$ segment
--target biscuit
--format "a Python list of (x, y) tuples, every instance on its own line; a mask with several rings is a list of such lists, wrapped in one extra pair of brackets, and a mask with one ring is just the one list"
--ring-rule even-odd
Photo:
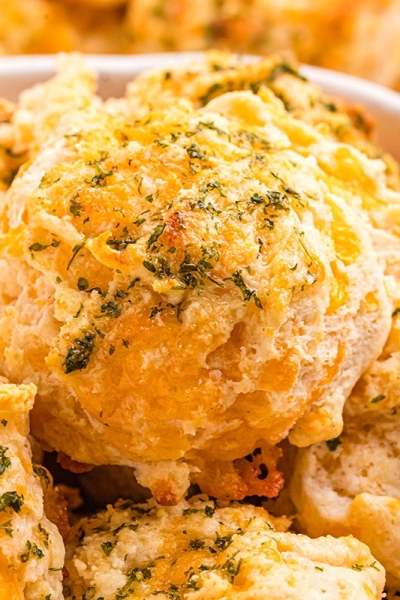
[[(219, 95), (202, 108), (194, 108), (189, 98), (155, 107), (134, 122), (131, 99), (118, 111), (88, 100), (91, 74), (74, 79), (75, 62), (56, 78), (66, 89), (64, 116), (62, 88), (51, 82), (24, 94), (25, 98), (44, 98), (46, 86), (58, 93), (55, 110), (52, 94), (39, 115), (49, 138), (44, 143), (40, 127), (29, 142), (33, 160), (20, 171), (5, 196), (0, 242), (3, 278), (7, 281), (0, 321), (0, 370), (14, 381), (34, 381), (39, 391), (32, 415), (32, 431), (45, 445), (83, 463), (134, 466), (140, 483), (150, 488), (160, 502), (171, 505), (183, 496), (192, 478), (213, 496), (237, 500), (253, 493), (275, 496), (283, 483), (274, 466), (280, 453), (273, 447), (290, 433), (291, 442), (301, 446), (336, 436), (342, 428), (342, 407), (355, 382), (381, 350), (389, 329), (392, 310), (383, 275), (371, 242), (369, 224), (361, 211), (361, 197), (376, 202), (398, 193), (386, 188), (383, 164), (294, 117), (271, 91), (260, 85), (259, 94), (246, 89)], [(250, 82), (260, 72), (271, 66), (262, 62), (249, 67)], [(245, 458), (257, 449), (263, 461)], [(73, 95), (82, 78), (84, 94)]]
[(34, 402), (35, 388), (33, 384), (17, 386), (7, 383), (3, 380), (0, 384), (0, 557), (0, 598), (15, 600), (29, 599), (40, 600), (46, 597), (62, 600), (62, 576), (61, 572), (64, 562), (64, 545), (56, 526), (49, 520), (44, 512), (43, 494), (40, 482), (42, 478), (49, 480), (45, 469), (32, 466), (30, 448), (27, 437), (29, 429), (29, 412)]
[(372, 556), (367, 547), (351, 536), (335, 539), (330, 536), (313, 540), (304, 536), (286, 532), (288, 522), (283, 519), (273, 519), (262, 509), (247, 505), (232, 505), (221, 507), (206, 497), (202, 496), (169, 508), (156, 506), (153, 500), (147, 504), (136, 506), (131, 502), (120, 502), (105, 511), (76, 523), (67, 546), (69, 558), (66, 564), (69, 575), (65, 581), (66, 599), (91, 593), (109, 600), (117, 595), (124, 597), (139, 596), (143, 598), (167, 597), (175, 599), (184, 598), (244, 598), (266, 597), (276, 600), (304, 598), (305, 589), (309, 598), (343, 598), (344, 590), (347, 599), (380, 599), (385, 575), (383, 568)]

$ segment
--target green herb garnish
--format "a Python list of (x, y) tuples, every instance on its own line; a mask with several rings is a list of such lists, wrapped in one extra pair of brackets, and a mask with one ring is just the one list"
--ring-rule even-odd
[(326, 444), (329, 450), (332, 452), (336, 450), (338, 446), (342, 444), (342, 442), (339, 437), (337, 437), (326, 441)]
[(87, 367), (90, 357), (94, 349), (94, 345), (95, 333), (91, 332), (87, 332), (83, 338), (75, 338), (73, 345), (69, 349), (66, 357), (63, 363), (64, 371), (67, 374), (77, 370), (81, 370)]
[(11, 462), (9, 458), (5, 454), (8, 449), (8, 447), (6, 447), (0, 446), (0, 477), (4, 473), (7, 468), (11, 466)]

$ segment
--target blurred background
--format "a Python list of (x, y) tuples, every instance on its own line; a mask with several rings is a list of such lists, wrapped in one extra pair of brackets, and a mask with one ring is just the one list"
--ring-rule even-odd
[(135, 53), (170, 51), (203, 50), (214, 48), (257, 54), (276, 52), (283, 53), (302, 62), (350, 73), (400, 90), (400, 0), (0, 0), (0, 55), (41, 54), (75, 50), (87, 53)]

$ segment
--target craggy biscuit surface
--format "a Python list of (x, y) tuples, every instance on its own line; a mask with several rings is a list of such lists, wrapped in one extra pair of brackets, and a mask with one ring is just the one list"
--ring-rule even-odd
[(35, 389), (34, 384), (17, 386), (7, 383), (2, 379), (0, 383), (0, 577), (0, 600), (42, 600), (50, 596), (56, 600), (63, 598), (61, 581), (62, 577), (61, 572), (64, 562), (64, 546), (60, 535), (55, 525), (49, 521), (44, 513), (42, 489), (40, 483), (41, 476), (46, 478), (45, 469), (32, 467), (30, 446), (27, 438), (29, 427), (29, 412), (34, 401)]
[(400, 489), (399, 482), (400, 470), (399, 449), (399, 370), (400, 366), (399, 317), (394, 315), (392, 330), (383, 353), (366, 372), (355, 387), (345, 407), (345, 424), (343, 434), (325, 443), (316, 444), (300, 452), (295, 467), (291, 485), (291, 495), (295, 504), (301, 529), (310, 535), (342, 535), (351, 533), (369, 545), (373, 553), (384, 565), (388, 573), (388, 581), (399, 588), (400, 580), (399, 544), (400, 534)]
[(291, 484), (291, 494), (295, 504), (302, 530), (311, 535), (351, 533), (369, 545), (375, 556), (381, 560), (388, 572), (389, 580), (398, 587), (400, 583), (400, 564), (399, 560), (400, 544), (400, 488), (398, 482), (400, 473), (399, 406), (400, 337), (400, 248), (399, 223), (400, 205), (397, 193), (389, 194), (386, 203), (371, 202), (371, 198), (363, 197), (364, 214), (369, 219), (375, 251), (386, 274), (390, 276), (394, 306), (391, 330), (382, 353), (370, 366), (357, 383), (345, 405), (344, 414), (344, 431), (340, 436), (327, 443), (318, 444), (300, 452)]
[[(39, 391), (32, 418), (33, 432), (46, 444), (85, 464), (115, 463), (136, 466), (140, 483), (149, 487), (161, 503), (174, 504), (187, 489), (190, 477), (212, 496), (239, 499), (254, 493), (275, 496), (283, 483), (274, 466), (280, 452), (273, 447), (290, 432), (293, 443), (302, 446), (337, 435), (342, 428), (342, 404), (362, 372), (380, 352), (389, 328), (391, 307), (370, 238), (369, 224), (360, 211), (362, 201), (385, 202), (388, 194), (397, 195), (386, 187), (383, 162), (366, 158), (362, 153), (292, 116), (277, 97), (262, 85), (266, 64), (249, 67), (249, 78), (261, 71), (258, 95), (243, 81), (241, 89), (213, 98), (204, 108), (196, 108), (186, 98), (153, 108), (134, 121), (132, 97), (123, 106), (81, 102), (93, 81), (83, 72), (75, 111), (71, 109), (75, 81), (72, 68), (59, 80), (66, 88), (66, 115), (53, 111), (50, 97), (48, 138), (37, 151), (32, 140), (32, 160), (19, 173), (4, 198), (1, 258), (7, 285), (0, 322), (1, 370), (14, 381), (33, 380)], [(45, 97), (38, 87), (36, 97)]]
[(135, 506), (130, 502), (121, 502), (90, 518), (82, 519), (75, 527), (67, 546), (69, 558), (66, 564), (69, 575), (65, 582), (66, 598), (72, 598), (90, 594), (109, 600), (116, 598), (145, 598), (168, 597), (177, 600), (185, 598), (200, 599), (269, 597), (273, 600), (303, 598), (306, 589), (308, 599), (381, 599), (384, 576), (383, 568), (372, 556), (367, 547), (351, 536), (338, 539), (329, 537), (312, 540), (304, 536), (284, 532), (288, 524), (284, 519), (273, 521), (265, 510), (248, 505), (234, 505), (219, 507), (205, 497), (198, 497), (170, 508), (157, 507), (152, 500), (146, 505)]
[(167, 105), (180, 97), (189, 97), (196, 107), (203, 106), (213, 98), (227, 92), (246, 89), (256, 92), (262, 87), (267, 87), (282, 101), (287, 111), (293, 116), (312, 125), (327, 138), (354, 146), (371, 158), (380, 158), (385, 161), (387, 180), (391, 187), (399, 187), (399, 165), (370, 139), (373, 137), (373, 122), (362, 107), (351, 105), (337, 97), (329, 97), (316, 85), (305, 79), (293, 64), (274, 54), (263, 57), (235, 56), (229, 53), (213, 50), (190, 62), (184, 57), (176, 57), (177, 64), (172, 68), (154, 69), (146, 70), (138, 75), (127, 87), (127, 96), (130, 106), (140, 113), (147, 112), (150, 107), (158, 107)]

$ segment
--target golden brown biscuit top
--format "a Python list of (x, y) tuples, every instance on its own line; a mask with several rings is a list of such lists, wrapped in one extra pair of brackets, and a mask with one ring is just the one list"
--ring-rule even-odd
[[(24, 95), (24, 103), (50, 133), (46, 142), (33, 122), (29, 147), (33, 161), (22, 168), (4, 200), (2, 245), (6, 266), (18, 265), (19, 274), (16, 306), (4, 314), (4, 335), (2, 343), (8, 372), (14, 369), (10, 343), (23, 349), (22, 371), (19, 363), (17, 373), (39, 383), (39, 393), (33, 416), (33, 430), (41, 439), (80, 462), (141, 465), (140, 480), (170, 504), (186, 490), (190, 471), (203, 487), (208, 485), (200, 473), (221, 470), (221, 465), (247, 456), (264, 441), (266, 454), (298, 422), (292, 438), (299, 446), (334, 435), (341, 428), (341, 411), (345, 396), (369, 361), (379, 352), (389, 324), (390, 309), (364, 217), (359, 213), (360, 199), (377, 203), (377, 194), (386, 193), (382, 162), (369, 160), (358, 151), (292, 116), (273, 92), (260, 85), (258, 93), (246, 89), (216, 96), (203, 108), (194, 108), (190, 98), (167, 99), (143, 111), (143, 80), (137, 95), (137, 119), (132, 89), (128, 103), (99, 105), (88, 100), (93, 85), (91, 74), (78, 67), (79, 79), (75, 80), (76, 56), (55, 81)], [(239, 499), (260, 486), (241, 487), (241, 466), (229, 466), (228, 485)], [(272, 462), (265, 476), (255, 468), (249, 476), (265, 482), (264, 493), (277, 493)], [(245, 89), (271, 67), (271, 60), (250, 66)], [(246, 77), (246, 68), (240, 63), (227, 69), (235, 82)], [(226, 490), (210, 488), (211, 494), (233, 497)], [(48, 104), (39, 109), (47, 85), (50, 92)], [(64, 101), (69, 114), (61, 115)]]
[(252, 598), (266, 595), (277, 600), (302, 597), (306, 588), (311, 597), (338, 599), (342, 597), (344, 584), (347, 598), (379, 598), (384, 576), (382, 567), (370, 554), (368, 548), (350, 536), (336, 540), (330, 537), (314, 540), (285, 531), (288, 524), (284, 519), (273, 521), (265, 510), (247, 505), (233, 505), (221, 507), (206, 497), (200, 496), (171, 508), (156, 507), (152, 501), (146, 505), (135, 506), (131, 503), (122, 501), (91, 518), (83, 519), (75, 526), (74, 535), (67, 544), (70, 557), (67, 561), (68, 577), (65, 582), (66, 598), (79, 597), (83, 594), (103, 597), (108, 600), (118, 597), (129, 598), (146, 598), (166, 597), (176, 600), (183, 598)]

